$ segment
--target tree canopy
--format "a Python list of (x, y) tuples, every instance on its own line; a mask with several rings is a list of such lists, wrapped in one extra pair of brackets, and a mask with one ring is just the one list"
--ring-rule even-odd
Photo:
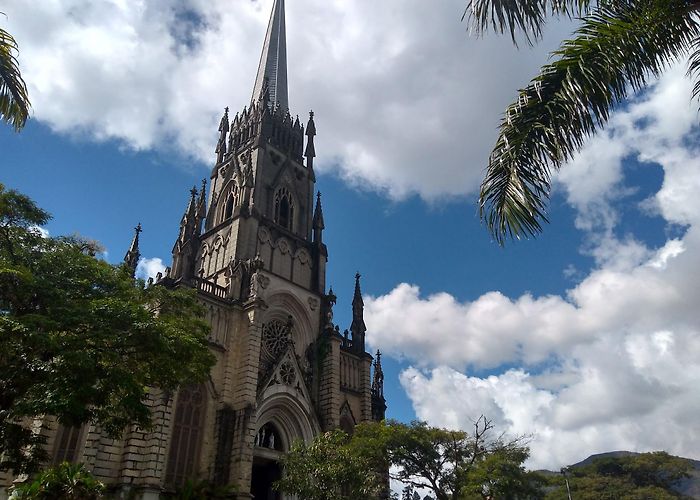
[(0, 469), (13, 469), (16, 473), (31, 470), (43, 456), (40, 439), (26, 424), (36, 417), (53, 414), (64, 425), (80, 425), (89, 421), (95, 422), (108, 434), (116, 438), (129, 423), (145, 428), (150, 426), (149, 388), (156, 387), (172, 391), (179, 385), (204, 379), (214, 361), (207, 344), (208, 326), (203, 317), (203, 309), (191, 290), (169, 290), (161, 286), (144, 287), (143, 281), (133, 279), (125, 267), (111, 265), (95, 256), (97, 249), (94, 243), (78, 237), (45, 238), (36, 228), (49, 221), (49, 215), (26, 196), (0, 185), (0, 363)]
[(492, 424), (482, 417), (476, 424), (473, 433), (431, 427), (423, 422), (402, 423), (393, 421), (365, 423), (359, 424), (350, 438), (341, 431), (325, 434), (308, 445), (297, 443), (284, 460), (285, 476), (278, 484), (281, 490), (305, 498), (322, 500), (333, 498), (367, 498), (359, 491), (367, 491), (388, 486), (388, 480), (393, 479), (406, 485), (404, 492), (405, 498), (414, 498), (420, 490), (436, 500), (504, 498), (534, 499), (542, 497), (540, 489), (543, 480), (539, 475), (526, 471), (522, 465), (528, 456), (528, 449), (523, 439), (507, 440), (492, 436)]
[(491, 29), (501, 33), (508, 32), (515, 43), (517, 34), (522, 33), (528, 43), (533, 43), (541, 37), (543, 27), (549, 17), (579, 18), (580, 23), (572, 38), (564, 41), (552, 55), (552, 59), (529, 84), (518, 92), (518, 97), (506, 110), (499, 128), (499, 135), (488, 161), (487, 171), (480, 190), (480, 213), (493, 237), (502, 245), (507, 238), (537, 235), (547, 220), (546, 210), (551, 188), (551, 172), (561, 167), (579, 151), (587, 139), (605, 125), (613, 109), (631, 93), (644, 88), (650, 79), (658, 76), (674, 62), (687, 57), (691, 58), (688, 71), (696, 80), (694, 95), (700, 94), (700, 26), (696, 12), (700, 2), (687, 0), (469, 0), (465, 15), (472, 29), (479, 34)]

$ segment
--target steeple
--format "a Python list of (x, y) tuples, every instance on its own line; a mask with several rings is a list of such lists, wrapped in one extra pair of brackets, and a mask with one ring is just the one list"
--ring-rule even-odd
[(285, 12), (284, 0), (274, 0), (272, 11), (264, 43), (252, 97), (252, 102), (257, 102), (263, 95), (265, 84), (267, 79), (267, 91), (269, 95), (269, 102), (274, 106), (279, 105), (284, 111), (288, 110), (287, 66)]
[(350, 330), (352, 334), (352, 341), (353, 349), (361, 353), (365, 351), (365, 338), (366, 326), (363, 318), (364, 306), (360, 286), (360, 280), (361, 276), (358, 272), (355, 277), (355, 289), (352, 304), (353, 318)]
[(134, 277), (136, 272), (137, 265), (140, 257), (139, 244), (139, 236), (142, 231), (142, 229), (140, 222), (135, 228), (135, 233), (130, 246), (124, 258), (124, 262), (131, 272), (132, 277)]

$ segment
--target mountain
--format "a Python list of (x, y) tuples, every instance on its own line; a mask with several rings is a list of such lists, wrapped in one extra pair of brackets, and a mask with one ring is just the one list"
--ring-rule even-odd
[[(691, 477), (680, 481), (675, 485), (673, 489), (687, 497), (700, 500), (700, 461), (691, 459), (683, 458), (690, 462), (694, 468), (690, 473)], [(592, 455), (581, 461), (569, 467), (574, 468), (585, 466), (590, 464), (595, 460), (602, 458), (612, 458), (630, 456), (636, 456), (640, 453), (625, 451), (614, 451)], [(557, 474), (557, 472), (549, 471), (539, 471), (546, 475)]]

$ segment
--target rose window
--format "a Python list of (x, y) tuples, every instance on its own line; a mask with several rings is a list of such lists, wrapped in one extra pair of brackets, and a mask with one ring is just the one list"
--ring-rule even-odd
[(262, 334), (262, 345), (263, 353), (266, 358), (273, 360), (277, 359), (282, 354), (289, 344), (290, 331), (290, 327), (279, 321), (274, 320), (268, 323), (264, 326)]

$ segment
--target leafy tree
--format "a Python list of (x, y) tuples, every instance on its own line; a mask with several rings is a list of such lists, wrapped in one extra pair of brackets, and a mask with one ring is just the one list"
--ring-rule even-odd
[(340, 498), (370, 498), (378, 494), (382, 485), (380, 476), (373, 467), (369, 457), (356, 453), (350, 444), (348, 435), (341, 430), (335, 430), (320, 435), (308, 445), (300, 441), (295, 443), (282, 461), (285, 473), (283, 478), (276, 482), (275, 488), (286, 493), (293, 494), (306, 500), (334, 500)]
[(58, 466), (47, 470), (38, 475), (33, 481), (17, 486), (10, 495), (10, 500), (96, 500), (104, 497), (105, 485), (84, 469), (83, 464), (72, 464), (65, 462)]
[(517, 32), (522, 32), (529, 44), (538, 40), (548, 17), (580, 18), (580, 25), (571, 39), (563, 41), (559, 49), (552, 54), (552, 59), (525, 88), (520, 90), (517, 100), (507, 108), (500, 125), (500, 133), (489, 159), (487, 172), (480, 191), (480, 212), (488, 228), (497, 241), (503, 245), (506, 238), (534, 235), (542, 231), (541, 221), (546, 221), (546, 204), (551, 188), (551, 172), (570, 160), (588, 138), (605, 125), (613, 108), (633, 92), (643, 89), (651, 77), (658, 77), (673, 61), (690, 56), (689, 74), (696, 78), (694, 96), (700, 93), (700, 25), (696, 14), (700, 1), (693, 0), (469, 0), (465, 16), (476, 33), (482, 33), (491, 28), (501, 33), (509, 32), (515, 43)]
[(393, 421), (358, 424), (351, 439), (341, 431), (326, 433), (308, 445), (297, 443), (283, 461), (286, 476), (277, 483), (281, 490), (305, 499), (368, 498), (370, 491), (379, 491), (385, 496), (388, 477), (406, 484), (402, 498), (420, 498), (416, 490), (430, 491), (428, 498), (439, 500), (466, 499), (524, 499), (541, 498), (540, 488), (542, 480), (538, 475), (525, 471), (522, 464), (528, 456), (528, 450), (522, 438), (510, 441), (491, 437), (492, 423), (483, 417), (475, 424), (474, 434), (431, 427), (422, 422), (402, 423)]
[(18, 131), (24, 126), (29, 115), (30, 104), (26, 85), (21, 76), (16, 55), (18, 48), (16, 41), (8, 32), (0, 28), (0, 119), (12, 125)]
[(147, 429), (151, 424), (148, 400), (149, 386), (173, 391), (179, 384), (203, 380), (214, 361), (207, 345), (208, 326), (203, 319), (203, 309), (192, 291), (167, 289), (161, 286), (144, 287), (143, 282), (132, 279), (127, 270), (94, 257), (95, 244), (78, 238), (45, 238), (33, 227), (45, 224), (50, 216), (26, 196), (0, 185), (0, 362), (0, 469), (12, 469), (17, 473), (31, 471), (45, 456), (40, 438), (27, 426), (35, 417), (54, 414), (64, 425), (79, 425), (89, 421), (95, 422), (111, 436), (116, 437), (131, 423)]
[[(654, 452), (620, 457), (600, 457), (588, 465), (568, 468), (567, 470), (572, 496), (578, 500), (669, 500), (683, 498), (681, 494), (672, 489), (674, 483), (689, 476), (692, 465), (688, 460), (671, 456), (664, 452)], [(561, 480), (553, 479), (550, 483), (555, 486), (546, 496), (546, 500), (563, 500), (568, 498), (566, 487)]]
[(389, 477), (418, 489), (428, 490), (437, 500), (506, 498), (540, 498), (539, 488), (541, 480), (536, 474), (527, 472), (522, 465), (529, 455), (524, 437), (509, 441), (492, 436), (493, 424), (482, 416), (475, 424), (473, 433), (431, 427), (423, 422), (414, 422), (407, 424), (391, 421), (381, 423), (359, 424), (351, 442), (356, 454), (372, 457), (375, 470), (388, 470)]

